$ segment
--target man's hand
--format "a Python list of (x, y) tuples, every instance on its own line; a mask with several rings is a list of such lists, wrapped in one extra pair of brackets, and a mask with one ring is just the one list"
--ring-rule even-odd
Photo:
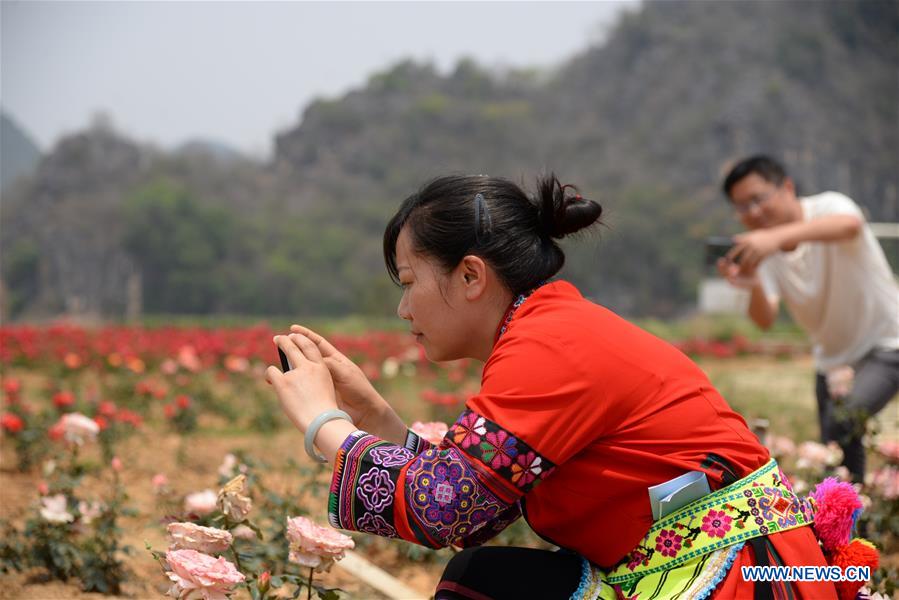
[(755, 267), (748, 268), (742, 263), (738, 264), (726, 258), (722, 258), (717, 261), (718, 273), (732, 285), (750, 291), (749, 298), (748, 315), (760, 328), (767, 329), (772, 326), (777, 316), (779, 301), (767, 298), (757, 274)]
[(776, 227), (768, 229), (759, 229), (735, 235), (733, 239), (735, 244), (725, 257), (727, 261), (738, 264), (741, 273), (745, 278), (754, 275), (756, 269), (763, 259), (782, 249), (783, 239)]
[(726, 280), (733, 286), (738, 288), (750, 290), (759, 283), (756, 274), (755, 268), (748, 270), (741, 265), (727, 258), (719, 258), (716, 264), (719, 275)]

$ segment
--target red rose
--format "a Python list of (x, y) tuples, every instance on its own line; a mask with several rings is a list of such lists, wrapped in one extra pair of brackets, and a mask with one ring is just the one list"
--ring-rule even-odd
[(20, 417), (12, 413), (5, 413), (0, 419), (0, 426), (7, 431), (14, 434), (22, 431), (24, 427), (24, 423)]
[(48, 429), (48, 435), (51, 440), (57, 441), (62, 439), (65, 433), (64, 428), (64, 424), (60, 421), (55, 424)]
[(140, 426), (142, 422), (142, 417), (138, 414), (132, 411), (125, 409), (119, 409), (115, 417), (116, 421), (129, 424), (135, 428)]
[(98, 414), (110, 418), (116, 416), (117, 409), (114, 403), (107, 400), (105, 400), (99, 403), (98, 410)]
[(21, 390), (21, 383), (18, 379), (12, 378), (6, 378), (3, 382), (3, 388), (4, 392), (10, 396), (11, 398), (15, 398)]
[(52, 401), (55, 406), (60, 409), (68, 407), (74, 404), (75, 399), (73, 394), (69, 392), (58, 392), (52, 397)]

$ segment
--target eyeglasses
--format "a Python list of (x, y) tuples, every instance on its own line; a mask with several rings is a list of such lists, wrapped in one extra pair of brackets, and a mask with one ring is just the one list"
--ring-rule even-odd
[(736, 211), (741, 215), (749, 213), (754, 207), (760, 207), (779, 192), (780, 188), (776, 188), (763, 194), (752, 196), (747, 202), (739, 203), (734, 202), (732, 203)]

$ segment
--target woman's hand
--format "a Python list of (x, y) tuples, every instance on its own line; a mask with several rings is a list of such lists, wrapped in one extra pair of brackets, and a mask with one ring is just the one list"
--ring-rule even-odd
[(273, 385), (283, 410), (294, 424), (304, 433), (313, 419), (323, 412), (337, 407), (334, 384), (328, 367), (316, 344), (305, 336), (295, 333), (288, 336), (279, 335), (274, 338), (275, 344), (286, 354), (293, 368), (284, 374), (276, 366), (269, 366), (266, 372), (266, 379)]
[(291, 328), (292, 335), (300, 335), (315, 345), (329, 371), (336, 395), (337, 407), (347, 412), (353, 419), (356, 426), (371, 432), (375, 428), (373, 422), (380, 418), (384, 410), (389, 408), (386, 402), (377, 392), (359, 367), (327, 341), (324, 337), (305, 327), (294, 324)]

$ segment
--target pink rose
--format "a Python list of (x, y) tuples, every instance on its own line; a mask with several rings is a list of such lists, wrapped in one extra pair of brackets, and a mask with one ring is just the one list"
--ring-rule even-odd
[(221, 557), (215, 558), (191, 549), (170, 550), (166, 554), (166, 561), (171, 569), (167, 574), (174, 584), (166, 594), (181, 599), (226, 600), (233, 591), (234, 586), (245, 580), (244, 575), (238, 571), (232, 563)]
[(74, 515), (67, 511), (67, 497), (63, 494), (57, 494), (57, 495), (41, 498), (41, 506), (40, 513), (43, 518), (49, 522), (54, 523), (64, 523), (74, 521)]
[(287, 538), (289, 542), (289, 560), (304, 566), (312, 567), (320, 571), (328, 571), (335, 560), (339, 560), (343, 558), (347, 549), (352, 549), (354, 545), (353, 539), (330, 528), (321, 527), (305, 517), (287, 517)]
[(158, 473), (152, 477), (152, 484), (155, 494), (162, 494), (168, 492), (168, 480), (166, 475), (162, 473)]
[(439, 445), (449, 429), (447, 424), (442, 422), (430, 422), (424, 423), (416, 420), (411, 427), (412, 431), (429, 442), (435, 445)]
[(202, 367), (201, 361), (194, 347), (190, 345), (184, 345), (178, 352), (178, 363), (187, 370), (193, 372), (198, 372)]
[(230, 355), (225, 358), (224, 363), (225, 368), (230, 372), (241, 373), (247, 371), (249, 366), (249, 362), (246, 358), (237, 356)]
[(208, 489), (203, 491), (190, 494), (185, 497), (184, 503), (185, 511), (189, 513), (193, 513), (202, 516), (213, 512), (216, 508), (217, 494), (213, 491)]
[(113, 470), (117, 472), (121, 472), (123, 468), (123, 464), (120, 458), (115, 455), (111, 460), (111, 466)]
[(232, 534), (225, 530), (202, 526), (187, 522), (171, 523), (166, 527), (172, 541), (168, 550), (191, 549), (210, 554), (223, 552), (229, 548), (233, 540)]
[(890, 600), (888, 597), (878, 592), (873, 592), (867, 587), (863, 587), (858, 590), (856, 597), (861, 600)]
[(238, 461), (237, 457), (233, 454), (229, 453), (224, 456), (223, 462), (219, 467), (218, 472), (220, 476), (230, 479), (234, 477)]
[(103, 503), (96, 501), (92, 502), (89, 504), (84, 501), (80, 501), (78, 505), (78, 510), (81, 517), (81, 521), (85, 524), (90, 524), (95, 519), (101, 515), (105, 507)]
[(65, 413), (51, 429), (61, 433), (62, 437), (69, 443), (77, 445), (81, 445), (86, 441), (93, 441), (96, 437), (100, 429), (98, 425), (94, 420), (79, 413)]
[(257, 583), (257, 588), (263, 595), (270, 589), (270, 585), (271, 576), (269, 571), (264, 571), (258, 576)]
[(770, 434), (766, 437), (765, 444), (773, 456), (778, 457), (791, 457), (796, 451), (796, 444), (788, 437)]
[(887, 465), (875, 471), (868, 473), (866, 477), (866, 483), (884, 498), (890, 500), (899, 499), (899, 468), (893, 466)]
[(830, 442), (826, 445), (810, 441), (806, 441), (799, 445), (798, 452), (799, 457), (796, 464), (797, 468), (804, 469), (822, 470), (828, 466), (832, 467), (838, 465), (843, 459), (842, 451), (835, 442)]
[(855, 374), (854, 369), (850, 366), (842, 366), (831, 369), (827, 372), (825, 378), (828, 391), (830, 396), (836, 398), (840, 398), (848, 396), (851, 392), (854, 384), (854, 378)]

